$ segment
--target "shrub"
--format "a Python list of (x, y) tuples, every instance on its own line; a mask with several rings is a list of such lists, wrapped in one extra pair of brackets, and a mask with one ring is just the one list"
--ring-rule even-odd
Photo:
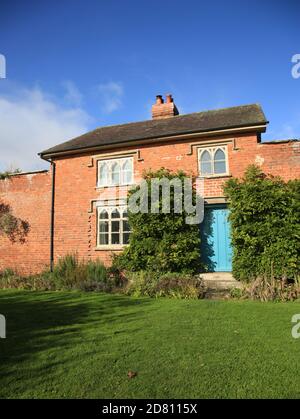
[(55, 290), (56, 288), (52, 278), (48, 274), (43, 275), (21, 276), (16, 273), (11, 269), (6, 269), (0, 273), (0, 289), (10, 289), (33, 290), (45, 290), (43, 291), (51, 290)]
[(190, 299), (196, 299), (203, 298), (205, 294), (205, 288), (202, 281), (199, 277), (190, 275), (184, 275), (176, 273), (169, 273), (162, 275), (156, 285), (156, 296), (167, 296), (177, 298)]
[[(129, 221), (132, 231), (130, 238), (129, 245), (118, 258), (119, 268), (134, 271), (147, 271), (165, 273), (169, 271), (187, 273), (194, 273), (200, 270), (200, 237), (198, 224), (191, 225), (186, 223), (187, 214), (182, 204), (183, 211), (180, 213), (174, 212), (175, 204), (179, 198), (184, 203), (183, 194), (179, 197), (174, 192), (174, 188), (170, 187), (170, 213), (166, 213), (162, 212), (163, 202), (162, 194), (160, 193), (159, 199), (155, 202), (158, 209), (157, 214), (150, 211), (134, 213), (130, 211), (130, 204), (129, 207)], [(182, 172), (172, 173), (168, 170), (163, 168), (155, 172), (146, 172), (143, 177), (147, 184), (148, 196), (147, 200), (148, 208), (150, 208), (151, 198), (151, 182), (154, 178), (160, 180), (165, 178), (171, 181), (179, 179), (183, 188), (187, 175)], [(140, 185), (130, 191), (128, 198), (141, 191)], [(196, 201), (196, 193), (194, 189), (192, 192), (192, 201), (194, 205)]]
[(30, 229), (29, 223), (26, 221), (14, 216), (10, 205), (4, 203), (0, 201), (0, 235), (4, 235), (8, 237), (11, 242), (20, 241), (18, 242), (24, 243)]
[(148, 296), (152, 297), (155, 296), (155, 287), (157, 280), (157, 273), (148, 271), (141, 271), (137, 272), (128, 272), (126, 275), (126, 284), (124, 287), (124, 294), (131, 295), (136, 297), (143, 296)]
[(53, 272), (49, 274), (52, 276), (57, 289), (70, 289), (93, 290), (105, 290), (110, 287), (108, 280), (107, 270), (100, 260), (84, 262), (86, 261), (79, 261), (77, 255), (73, 254), (71, 254), (59, 259), (55, 266)]
[(203, 298), (205, 294), (205, 289), (202, 281), (199, 277), (187, 274), (173, 273), (168, 273), (161, 275), (154, 272), (144, 271), (134, 272), (128, 274), (128, 283), (125, 289), (125, 293), (129, 295), (138, 296), (161, 297), (170, 297), (184, 299), (192, 298), (193, 299)]
[(254, 300), (267, 301), (291, 301), (296, 300), (300, 298), (300, 283), (297, 281), (291, 283), (281, 280), (271, 279), (264, 277), (259, 277), (252, 282), (244, 285), (238, 292), (233, 294), (232, 297), (237, 298), (250, 299)]
[(300, 215), (300, 180), (285, 182), (280, 178), (265, 175), (258, 167), (252, 165), (246, 171), (243, 179), (231, 179), (225, 183), (224, 191), (229, 200), (231, 228), (231, 234), (233, 249), (233, 273), (236, 279), (247, 281), (254, 280), (259, 277), (295, 280), (300, 274), (300, 227), (299, 223)]
[(89, 262), (79, 261), (77, 255), (67, 255), (59, 260), (55, 266), (53, 272), (45, 271), (40, 274), (25, 277), (18, 275), (10, 269), (8, 269), (0, 273), (0, 288), (13, 288), (35, 290), (56, 290), (77, 289), (85, 291), (111, 291), (116, 285), (113, 277), (109, 276), (107, 270), (101, 261), (98, 260)]
[(0, 173), (0, 180), (8, 179), (9, 178), (13, 175), (22, 173), (21, 169), (17, 168), (15, 169), (8, 170), (1, 172)]

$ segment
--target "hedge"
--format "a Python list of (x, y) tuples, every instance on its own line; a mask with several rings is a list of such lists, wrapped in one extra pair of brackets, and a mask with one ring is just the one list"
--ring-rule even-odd
[(300, 265), (300, 179), (285, 182), (280, 178), (264, 174), (258, 166), (250, 165), (242, 179), (232, 178), (225, 183), (224, 191), (229, 201), (231, 229), (231, 235), (233, 250), (233, 273), (236, 279), (250, 281), (258, 277), (273, 278), (288, 280), (294, 280), (299, 277)]

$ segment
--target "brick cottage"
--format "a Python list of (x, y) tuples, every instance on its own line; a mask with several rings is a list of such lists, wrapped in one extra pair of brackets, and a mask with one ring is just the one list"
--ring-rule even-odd
[[(265, 173), (279, 175), (286, 180), (300, 177), (300, 142), (296, 140), (261, 142), (261, 135), (266, 129), (267, 121), (261, 107), (255, 104), (183, 115), (179, 115), (171, 95), (167, 95), (165, 100), (160, 96), (156, 96), (156, 102), (152, 107), (152, 120), (104, 127), (95, 130), (42, 152), (40, 156), (51, 163), (51, 170), (13, 175), (0, 182), (0, 199), (11, 206), (14, 215), (29, 222), (30, 230), (25, 243), (11, 243), (8, 238), (0, 235), (0, 269), (9, 267), (23, 273), (35, 273), (54, 263), (59, 258), (69, 253), (77, 253), (80, 258), (89, 259), (99, 258), (109, 265), (112, 253), (120, 251), (127, 244), (130, 233), (125, 203), (127, 186), (138, 183), (145, 169), (157, 169), (164, 167), (175, 171), (181, 169), (190, 174), (204, 178), (205, 213), (213, 214), (210, 231), (210, 245), (214, 251), (210, 253), (215, 271), (231, 271), (231, 253), (226, 204), (221, 185), (231, 176), (240, 177), (251, 162), (259, 165)], [(116, 186), (118, 190), (117, 200), (112, 194)], [(202, 249), (205, 258), (207, 249)]]

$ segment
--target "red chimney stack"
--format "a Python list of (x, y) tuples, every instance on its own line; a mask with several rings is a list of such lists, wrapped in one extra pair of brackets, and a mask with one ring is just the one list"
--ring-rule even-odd
[(166, 97), (166, 102), (164, 102), (162, 95), (157, 95), (156, 98), (156, 102), (152, 107), (152, 119), (160, 119), (172, 117), (179, 114), (178, 110), (174, 102), (171, 94), (167, 94)]

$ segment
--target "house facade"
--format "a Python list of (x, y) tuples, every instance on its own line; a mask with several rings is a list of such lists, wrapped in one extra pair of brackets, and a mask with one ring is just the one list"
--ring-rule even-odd
[(14, 175), (0, 182), (0, 199), (11, 206), (15, 215), (29, 222), (30, 228), (25, 243), (12, 243), (5, 237), (0, 237), (0, 269), (10, 267), (24, 273), (38, 272), (67, 254), (76, 252), (81, 259), (100, 259), (109, 265), (113, 253), (121, 251), (127, 245), (130, 235), (130, 228), (127, 221), (126, 196), (129, 188), (139, 183), (145, 170), (156, 170), (162, 167), (175, 171), (181, 169), (189, 174), (203, 179), (203, 192), (205, 203), (205, 220), (200, 228), (208, 233), (203, 243), (202, 255), (212, 271), (231, 271), (230, 227), (227, 218), (227, 206), (222, 187), (223, 183), (231, 177), (241, 177), (251, 162), (257, 164), (266, 173), (280, 176), (286, 180), (300, 177), (300, 142), (296, 140), (261, 142), (261, 134), (265, 132), (268, 123), (260, 106), (256, 104), (183, 115), (179, 115), (171, 94), (164, 99), (158, 95), (152, 109), (152, 120), (100, 128), (42, 152), (40, 156), (51, 163), (50, 171)]

